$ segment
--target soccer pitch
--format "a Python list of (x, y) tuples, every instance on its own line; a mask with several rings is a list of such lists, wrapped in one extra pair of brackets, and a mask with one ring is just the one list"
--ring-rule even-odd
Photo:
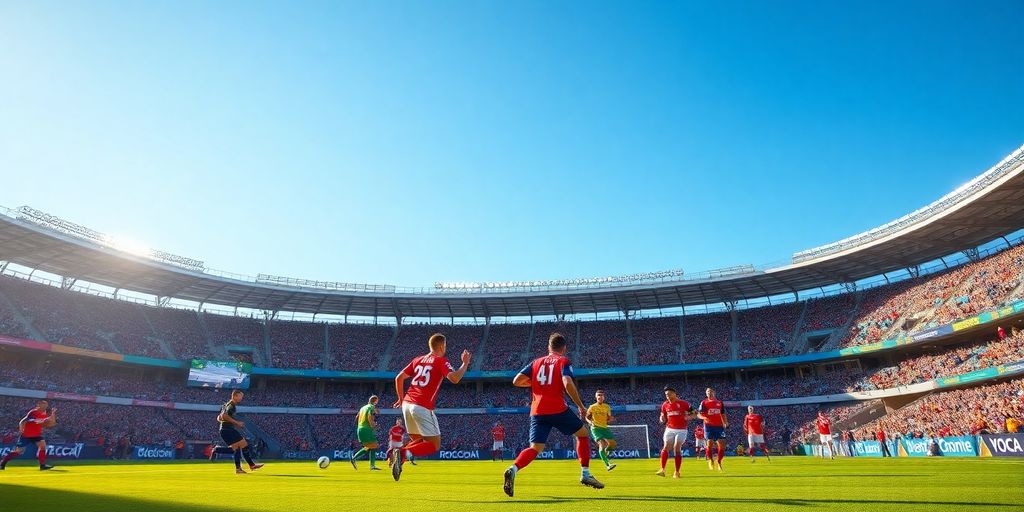
[(0, 473), (0, 510), (71, 510), (82, 512), (123, 510), (212, 512), (231, 509), (268, 511), (401, 509), (421, 511), (470, 510), (474, 512), (535, 510), (592, 511), (598, 510), (677, 511), (683, 508), (717, 511), (844, 510), (885, 511), (988, 510), (1015, 511), (1024, 509), (1024, 460), (915, 458), (818, 460), (804, 457), (777, 457), (770, 464), (762, 459), (752, 465), (747, 459), (727, 458), (724, 473), (709, 471), (703, 461), (684, 459), (682, 480), (654, 476), (657, 460), (624, 460), (610, 473), (599, 468), (594, 474), (608, 486), (602, 491), (580, 486), (578, 464), (573, 461), (536, 461), (518, 475), (515, 498), (507, 498), (501, 491), (502, 472), (509, 462), (422, 462), (417, 466), (407, 465), (400, 482), (394, 482), (388, 470), (371, 473), (364, 461), (357, 472), (345, 461), (336, 461), (326, 470), (319, 470), (313, 462), (269, 462), (265, 468), (248, 475), (235, 475), (230, 462), (67, 464), (45, 473), (21, 460)]

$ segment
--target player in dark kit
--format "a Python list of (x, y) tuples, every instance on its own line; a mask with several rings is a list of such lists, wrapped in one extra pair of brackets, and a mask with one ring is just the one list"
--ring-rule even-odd
[(241, 467), (241, 461), (243, 457), (252, 471), (262, 468), (263, 464), (257, 463), (253, 460), (247, 441), (238, 430), (244, 428), (245, 424), (235, 418), (237, 404), (244, 398), (244, 393), (240, 390), (236, 389), (231, 392), (231, 399), (223, 405), (221, 410), (217, 417), (219, 424), (219, 432), (223, 441), (227, 446), (216, 446), (211, 454), (211, 460), (218, 454), (232, 454), (236, 469), (236, 474), (247, 474)]
[(34, 408), (28, 412), (24, 418), (19, 421), (19, 439), (15, 448), (0, 460), (0, 470), (4, 470), (10, 460), (17, 457), (28, 447), (33, 445), (37, 447), (37, 456), (40, 471), (50, 470), (54, 468), (46, 463), (46, 443), (42, 436), (42, 428), (51, 427), (56, 424), (56, 408), (47, 415), (48, 401), (40, 400)]
[[(546, 441), (552, 429), (558, 429), (562, 434), (576, 436), (576, 448), (582, 471), (580, 484), (602, 490), (605, 486), (589, 473), (590, 447), (588, 432), (583, 419), (587, 414), (574, 382), (571, 364), (565, 354), (567, 350), (565, 337), (558, 333), (552, 333), (549, 339), (549, 355), (537, 359), (522, 369), (513, 380), (513, 386), (531, 388), (532, 396), (529, 440), (531, 444), (518, 455), (514, 464), (504, 472), (504, 493), (513, 497), (515, 475), (543, 452)], [(578, 415), (570, 411), (564, 399), (567, 392), (579, 411)]]

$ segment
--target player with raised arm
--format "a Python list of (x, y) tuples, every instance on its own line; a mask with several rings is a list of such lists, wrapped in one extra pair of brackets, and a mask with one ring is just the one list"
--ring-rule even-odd
[[(513, 386), (531, 389), (531, 400), (529, 446), (520, 452), (513, 465), (504, 472), (504, 492), (511, 498), (514, 494), (514, 482), (517, 472), (523, 469), (544, 451), (546, 441), (552, 429), (558, 429), (562, 434), (576, 436), (576, 448), (581, 467), (581, 484), (601, 490), (605, 486), (591, 475), (589, 470), (590, 446), (587, 429), (583, 419), (586, 415), (583, 403), (574, 382), (571, 363), (565, 356), (567, 345), (565, 337), (558, 333), (554, 333), (549, 336), (548, 355), (537, 359), (524, 367), (513, 379)], [(578, 415), (569, 410), (563, 395), (568, 394), (577, 408)]]
[(607, 426), (615, 421), (615, 419), (611, 412), (610, 405), (606, 403), (604, 390), (596, 390), (595, 395), (596, 403), (591, 405), (587, 410), (586, 414), (586, 418), (591, 427), (591, 434), (594, 440), (598, 445), (598, 454), (605, 466), (607, 471), (615, 469), (616, 465), (611, 463), (609, 459), (610, 454), (617, 444), (612, 432)]
[(249, 466), (250, 470), (257, 470), (265, 465), (254, 462), (249, 448), (248, 441), (240, 434), (240, 429), (244, 428), (245, 424), (235, 418), (237, 405), (243, 400), (244, 394), (243, 390), (236, 389), (231, 392), (231, 399), (223, 405), (221, 410), (217, 417), (220, 436), (227, 446), (217, 446), (211, 453), (211, 460), (218, 454), (232, 454), (237, 474), (247, 474), (241, 467), (241, 461), (243, 457)]
[(723, 402), (717, 399), (713, 388), (706, 388), (706, 399), (701, 402), (698, 411), (698, 416), (704, 423), (704, 432), (707, 444), (705, 450), (705, 455), (708, 461), (709, 469), (715, 470), (716, 466), (715, 461), (712, 457), (712, 446), (717, 444), (718, 451), (717, 456), (717, 469), (722, 472), (722, 461), (726, 450), (725, 441), (725, 430), (728, 424)]
[(28, 446), (37, 446), (37, 457), (40, 471), (50, 470), (54, 467), (46, 463), (46, 442), (42, 435), (42, 431), (44, 427), (48, 428), (56, 425), (56, 412), (55, 408), (47, 415), (48, 404), (47, 400), (39, 400), (34, 408), (30, 410), (19, 422), (19, 438), (14, 449), (0, 460), (0, 470), (4, 470), (10, 460), (19, 456)]
[[(405, 453), (408, 452), (417, 457), (425, 457), (439, 450), (441, 445), (441, 434), (434, 409), (442, 380), (446, 378), (453, 384), (458, 384), (469, 367), (471, 353), (467, 350), (462, 351), (460, 368), (456, 371), (445, 357), (446, 349), (446, 339), (444, 335), (437, 333), (430, 336), (428, 341), (429, 353), (415, 358), (395, 377), (396, 394), (398, 398), (392, 407), (401, 407), (410, 438), (409, 442), (400, 449), (396, 458), (394, 449), (389, 463), (392, 468), (392, 476), (397, 482), (400, 478)], [(405, 381), (411, 378), (407, 393), (405, 389)]]
[(659, 417), (659, 422), (665, 425), (665, 430), (663, 436), (663, 446), (660, 459), (660, 469), (656, 472), (657, 476), (665, 477), (665, 468), (670, 453), (674, 454), (675, 471), (672, 478), (680, 478), (680, 471), (682, 456), (681, 450), (686, 441), (688, 424), (687, 420), (693, 417), (690, 404), (684, 400), (678, 398), (675, 389), (669, 386), (665, 386), (664, 393), (666, 399), (661, 406)]
[(819, 435), (820, 441), (822, 445), (822, 459), (825, 455), (825, 450), (827, 447), (830, 460), (834, 460), (834, 450), (832, 445), (833, 441), (831, 426), (831, 421), (822, 411), (818, 411), (816, 421), (816, 425)]
[(376, 428), (375, 416), (377, 415), (376, 406), (379, 399), (375, 394), (368, 399), (368, 403), (359, 410), (356, 421), (357, 423), (357, 438), (362, 446), (360, 450), (351, 455), (350, 462), (354, 469), (358, 469), (356, 460), (364, 454), (367, 454), (370, 465), (370, 471), (376, 471), (380, 469), (376, 467), (376, 451), (379, 445), (376, 436), (375, 428)]
[(496, 461), (499, 460), (504, 461), (503, 453), (504, 449), (505, 429), (500, 420), (493, 425), (491, 432), (493, 441), (492, 448), (492, 461)]
[(744, 426), (743, 428), (748, 440), (748, 447), (751, 463), (755, 462), (755, 456), (757, 448), (761, 448), (765, 456), (769, 462), (771, 461), (769, 452), (765, 442), (764, 429), (764, 418), (759, 414), (755, 414), (753, 406), (748, 406), (748, 413), (744, 419)]
[[(404, 444), (406, 437), (406, 431), (402, 423), (402, 418), (397, 418), (395, 424), (389, 431), (389, 448), (387, 456), (388, 460), (392, 461), (397, 459), (392, 458), (392, 450), (401, 449)], [(408, 451), (405, 455), (407, 462), (416, 465), (414, 458)]]

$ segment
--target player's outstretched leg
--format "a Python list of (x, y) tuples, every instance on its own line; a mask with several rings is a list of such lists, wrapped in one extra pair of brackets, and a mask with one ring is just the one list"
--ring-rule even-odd
[(766, 443), (761, 443), (761, 448), (768, 462), (771, 462), (770, 454), (768, 449)]
[(509, 497), (513, 497), (514, 493), (514, 485), (515, 477), (518, 471), (523, 469), (532, 462), (543, 448), (543, 444), (535, 444), (522, 450), (516, 458), (513, 465), (506, 469), (503, 476), (504, 478), (503, 490)]
[(358, 469), (357, 462), (357, 458), (368, 452), (364, 447), (359, 450), (351, 455), (349, 460), (353, 468), (357, 470)]
[(4, 456), (2, 460), (0, 460), (0, 470), (5, 470), (7, 463), (11, 460), (20, 456), (21, 452), (20, 450), (13, 450)]
[(584, 435), (577, 437), (576, 448), (581, 467), (581, 484), (597, 489), (603, 489), (604, 485), (591, 475), (589, 470), (590, 454), (590, 448), (589, 439), (584, 431)]

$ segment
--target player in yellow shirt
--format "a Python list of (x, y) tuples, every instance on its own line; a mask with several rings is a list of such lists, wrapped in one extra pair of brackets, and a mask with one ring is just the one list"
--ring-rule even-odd
[(598, 445), (598, 454), (609, 472), (617, 466), (609, 462), (610, 451), (616, 447), (616, 443), (613, 433), (608, 427), (609, 423), (614, 422), (615, 418), (611, 413), (611, 408), (605, 401), (605, 394), (603, 390), (597, 390), (595, 394), (596, 403), (592, 405), (587, 409), (586, 418), (591, 427), (591, 435)]

